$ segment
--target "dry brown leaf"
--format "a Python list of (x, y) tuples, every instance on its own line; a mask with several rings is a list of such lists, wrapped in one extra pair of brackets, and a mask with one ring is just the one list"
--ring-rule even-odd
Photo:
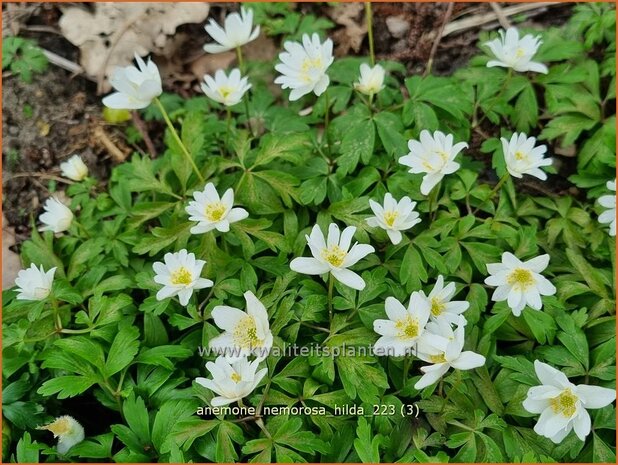
[(2, 222), (3, 226), (2, 231), (2, 289), (4, 290), (13, 286), (18, 273), (21, 268), (21, 263), (19, 255), (9, 249), (16, 243), (14, 228), (8, 227), (8, 221), (3, 217)]
[(59, 25), (64, 36), (81, 50), (81, 63), (87, 74), (99, 79), (99, 92), (106, 92), (110, 88), (104, 78), (109, 77), (116, 66), (127, 66), (133, 59), (134, 53), (144, 56), (164, 48), (169, 36), (173, 34), (178, 26), (188, 23), (199, 23), (205, 20), (208, 15), (210, 6), (206, 3), (94, 3), (91, 11), (81, 7), (73, 6), (64, 9)]
[[(339, 3), (334, 6), (329, 13), (329, 16), (338, 24), (345, 27), (336, 31), (333, 35), (334, 41), (337, 45), (335, 52), (337, 56), (347, 55), (351, 49), (355, 52), (359, 51), (363, 40), (367, 32), (367, 27), (361, 12), (364, 8), (363, 3)], [(358, 19), (362, 16), (362, 19)]]

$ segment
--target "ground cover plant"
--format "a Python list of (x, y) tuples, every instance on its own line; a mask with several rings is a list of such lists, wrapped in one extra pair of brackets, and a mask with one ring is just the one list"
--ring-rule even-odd
[[(72, 182), (66, 190), (68, 204), (51, 195), (20, 250), (24, 267), (12, 288), (3, 292), (3, 458), (8, 461), (237, 462), (615, 462), (615, 10), (611, 4), (581, 4), (564, 27), (533, 31), (524, 27), (480, 33), (477, 55), (451, 76), (411, 75), (399, 61), (376, 61), (369, 32), (369, 57), (333, 57), (329, 22), (288, 15), (280, 4), (252, 4), (228, 15), (223, 26), (211, 19), (204, 35), (206, 53), (237, 52), (236, 65), (204, 77), (202, 95), (185, 98), (166, 92), (155, 62), (136, 54), (134, 65), (118, 69), (110, 81), (115, 90), (103, 98), (108, 121), (126, 125), (127, 134), (139, 142), (140, 135), (126, 120), (129, 110), (165, 123), (165, 152), (154, 158), (138, 151), (113, 169), (108, 183), (100, 184), (77, 154), (59, 168)], [(242, 48), (263, 32), (281, 39), (281, 51), (273, 63), (246, 61)], [(27, 78), (45, 67), (6, 63)], [(32, 43), (12, 40), (16, 61), (19, 47), (32, 51)], [(371, 5), (366, 6), (367, 27), (372, 31)]]

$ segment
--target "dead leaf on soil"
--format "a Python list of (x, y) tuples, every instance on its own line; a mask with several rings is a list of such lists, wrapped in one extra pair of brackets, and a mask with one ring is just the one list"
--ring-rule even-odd
[(363, 39), (367, 33), (367, 29), (362, 12), (364, 8), (363, 3), (338, 3), (330, 10), (329, 15), (336, 23), (345, 27), (336, 31), (333, 35), (333, 41), (337, 44), (335, 52), (337, 56), (347, 55), (351, 49), (355, 52), (359, 52)]
[(164, 48), (169, 36), (174, 34), (178, 26), (188, 23), (199, 23), (205, 20), (208, 15), (210, 6), (206, 3), (106, 3), (93, 4), (91, 10), (75, 6), (64, 8), (59, 23), (62, 33), (69, 41), (81, 49), (81, 64), (89, 75), (96, 77), (99, 83), (99, 92), (108, 92), (110, 87), (106, 80), (117, 66), (126, 66), (132, 62), (134, 53), (144, 56)]
[(2, 231), (2, 289), (4, 290), (12, 287), (19, 271), (21, 268), (21, 263), (19, 255), (9, 249), (16, 243), (14, 228), (8, 227), (8, 222), (3, 215), (2, 222), (3, 226)]

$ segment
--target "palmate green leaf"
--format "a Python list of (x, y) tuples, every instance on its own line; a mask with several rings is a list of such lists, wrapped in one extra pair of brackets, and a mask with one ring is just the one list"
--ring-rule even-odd
[(91, 377), (75, 375), (67, 375), (47, 380), (43, 384), (37, 391), (40, 394), (44, 396), (50, 396), (54, 394), (57, 394), (58, 399), (64, 399), (68, 397), (73, 397), (82, 393), (96, 383), (97, 379)]
[(137, 397), (132, 393), (123, 403), (123, 413), (128, 426), (135, 435), (142, 446), (148, 445), (150, 442), (150, 421), (148, 411), (143, 399), (141, 397)]
[(352, 399), (359, 397), (362, 401), (370, 403), (375, 402), (382, 390), (388, 387), (388, 383), (386, 375), (380, 365), (375, 365), (371, 357), (340, 356), (335, 359), (341, 381), (347, 395)]
[(238, 458), (238, 454), (233, 443), (240, 444), (244, 443), (244, 436), (241, 428), (236, 424), (225, 421), (221, 421), (217, 429), (216, 440), (216, 461), (220, 463), (227, 463), (236, 461)]
[(139, 349), (139, 331), (137, 327), (129, 325), (119, 325), (119, 330), (110, 348), (103, 370), (107, 378), (127, 367), (133, 360)]
[(381, 434), (374, 435), (371, 430), (371, 426), (364, 417), (359, 417), (356, 433), (357, 437), (354, 441), (354, 447), (359, 457), (363, 463), (380, 463), (380, 458), (379, 447), (384, 442), (384, 438)]
[(340, 149), (341, 155), (337, 158), (338, 172), (345, 175), (354, 171), (361, 159), (366, 165), (374, 152), (375, 138), (375, 126), (373, 120), (369, 119), (359, 119), (354, 122), (346, 131), (343, 136)]
[(132, 249), (135, 254), (142, 255), (147, 253), (151, 257), (159, 253), (160, 251), (174, 243), (181, 245), (186, 243), (190, 235), (190, 228), (195, 224), (190, 222), (184, 222), (169, 228), (157, 227), (152, 230), (150, 235), (144, 236)]
[(16, 462), (21, 463), (39, 463), (39, 451), (45, 447), (41, 445), (36, 441), (32, 441), (31, 436), (29, 432), (25, 432), (22, 438), (21, 437), (16, 446), (15, 455)]
[(403, 128), (400, 117), (394, 113), (386, 112), (377, 113), (373, 118), (376, 126), (377, 132), (384, 148), (388, 154), (397, 158), (407, 153), (407, 140), (402, 136)]

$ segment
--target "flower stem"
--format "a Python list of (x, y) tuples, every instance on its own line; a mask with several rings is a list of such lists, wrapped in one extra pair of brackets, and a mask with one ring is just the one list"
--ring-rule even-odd
[(175, 141), (176, 141), (184, 155), (190, 163), (195, 173), (201, 182), (204, 183), (205, 179), (199, 170), (195, 162), (180, 138), (168, 115), (161, 102), (158, 98), (155, 98), (154, 101), (156, 105), (162, 114), (165, 120), (167, 125), (170, 130)]
[(333, 323), (332, 322), (333, 314), (333, 305), (332, 300), (333, 298), (334, 278), (332, 274), (333, 273), (329, 273), (328, 292), (328, 302), (329, 318), (329, 322)]
[(434, 207), (437, 207), (437, 200), (439, 196), (439, 192), (441, 187), (441, 183), (440, 183), (430, 192), (428, 200), (428, 207), (429, 223), (433, 222), (435, 216), (435, 212)]
[(405, 387), (408, 376), (410, 365), (410, 359), (411, 358), (407, 357), (404, 360), (403, 366), (402, 381), (402, 389), (406, 388)]
[(331, 155), (331, 149), (329, 137), (329, 126), (330, 120), (329, 116), (330, 108), (330, 99), (328, 89), (326, 89), (324, 94), (325, 96), (325, 103), (324, 126), (324, 138), (326, 141), (328, 149), (328, 154)]
[(244, 62), (241, 47), (239, 46), (237, 46), (235, 50), (240, 71), (244, 74)]
[(226, 106), (226, 126), (225, 147), (225, 152), (229, 152), (229, 139), (231, 128), (231, 112), (230, 108)]
[(63, 330), (61, 318), (59, 312), (59, 308), (58, 303), (56, 299), (53, 295), (50, 295), (50, 298), (52, 306), (54, 318), (55, 328), (57, 332), (61, 332)]
[(85, 227), (76, 219), (74, 217), (73, 222), (77, 226), (79, 231), (80, 231), (84, 234), (86, 238), (90, 239), (91, 237), (89, 233)]
[[(487, 201), (491, 200), (500, 189), (507, 180), (508, 179), (510, 175), (507, 171), (500, 179), (496, 185), (494, 187), (486, 200)], [(474, 215), (479, 211), (480, 207), (479, 205), (472, 213)]]
[[(246, 71), (241, 47), (239, 45), (235, 50), (240, 71), (243, 76)], [(248, 100), (248, 96), (243, 99), (245, 110), (245, 114), (247, 122), (247, 128), (253, 137), (254, 133), (250, 121), (250, 114)]]
[(370, 57), (370, 61), (372, 68), (375, 64), (374, 40), (373, 37), (373, 19), (371, 2), (365, 2), (365, 10), (366, 22), (368, 37)]

